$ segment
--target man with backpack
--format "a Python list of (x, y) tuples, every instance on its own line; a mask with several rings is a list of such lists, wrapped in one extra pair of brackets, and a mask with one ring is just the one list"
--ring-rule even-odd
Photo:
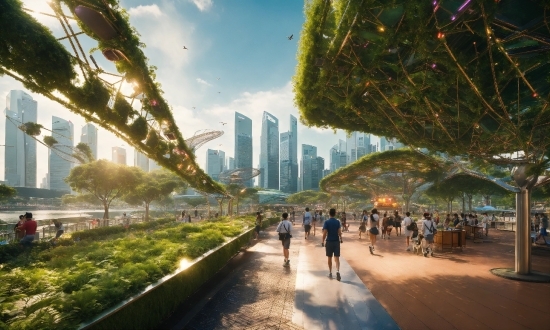
[(423, 253), (424, 257), (427, 257), (429, 253), (433, 258), (433, 249), (434, 237), (437, 231), (435, 223), (429, 215), (425, 215), (424, 220), (422, 224), (422, 230), (424, 237), (423, 243), (424, 241)]
[(406, 243), (407, 249), (406, 247), (406, 251), (411, 251), (410, 242), (410, 240), (416, 226), (416, 223), (412, 220), (410, 216), (410, 212), (406, 212), (406, 217), (404, 218), (402, 223), (405, 228)]
[(282, 213), (282, 219), (276, 229), (279, 235), (279, 240), (281, 240), (283, 248), (284, 260), (283, 267), (290, 267), (289, 252), (290, 242), (292, 237), (291, 233), (292, 225), (288, 218), (288, 213)]
[(339, 263), (340, 251), (340, 244), (343, 243), (342, 238), (342, 234), (340, 221), (335, 218), (336, 213), (336, 209), (330, 209), (329, 212), (330, 218), (324, 222), (323, 227), (323, 231), (322, 246), (324, 246), (326, 251), (326, 255), (328, 259), (329, 274), (329, 278), (332, 278), (332, 258), (334, 257), (335, 264), (336, 268), (336, 278), (339, 282), (341, 278), (339, 271), (340, 261)]

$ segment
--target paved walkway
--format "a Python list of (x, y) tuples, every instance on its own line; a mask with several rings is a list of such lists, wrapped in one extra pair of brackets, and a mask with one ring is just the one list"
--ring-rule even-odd
[[(282, 267), (282, 248), (272, 227), (244, 253), (248, 258), (218, 285), (217, 291), (204, 302), (197, 303), (196, 310), (181, 316), (181, 321), (172, 329), (426, 329), (526, 329), (550, 327), (549, 299), (550, 295), (550, 284), (518, 282), (497, 277), (488, 272), (493, 268), (514, 266), (514, 233), (493, 230), (485, 243), (472, 243), (470, 239), (463, 252), (437, 252), (433, 258), (428, 258), (405, 251), (405, 237), (392, 235), (390, 240), (378, 240), (374, 257), (368, 253), (368, 240), (358, 238), (357, 223), (352, 221), (350, 231), (345, 233), (342, 247), (341, 282), (328, 278), (328, 269), (321, 242), (320, 230), (308, 240), (304, 240), (302, 226), (296, 222), (291, 247), (291, 268)], [(550, 249), (533, 249), (533, 270), (550, 273)]]

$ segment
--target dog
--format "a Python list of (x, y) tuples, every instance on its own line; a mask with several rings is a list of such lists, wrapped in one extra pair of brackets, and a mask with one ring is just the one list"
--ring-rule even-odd
[(422, 253), (422, 242), (423, 236), (418, 234), (418, 231), (414, 231), (412, 237), (411, 237), (413, 248), (413, 252), (418, 255)]

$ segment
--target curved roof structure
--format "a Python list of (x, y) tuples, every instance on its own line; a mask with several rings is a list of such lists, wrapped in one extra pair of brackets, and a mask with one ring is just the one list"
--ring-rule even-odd
[(208, 129), (203, 129), (205, 130), (200, 130), (196, 132), (193, 136), (186, 139), (185, 140), (189, 148), (195, 151), (203, 145), (208, 142), (220, 137), (224, 134), (224, 131)]
[(250, 179), (259, 175), (260, 174), (260, 170), (253, 168), (241, 168), (237, 169), (224, 171), (219, 174), (219, 180), (226, 184), (233, 184), (235, 183), (240, 184)]

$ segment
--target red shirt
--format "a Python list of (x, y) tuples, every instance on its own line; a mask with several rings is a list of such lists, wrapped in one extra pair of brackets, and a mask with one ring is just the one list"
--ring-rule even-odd
[(37, 228), (37, 222), (34, 220), (28, 220), (20, 227), (21, 229), (26, 231), (26, 235), (35, 235)]

